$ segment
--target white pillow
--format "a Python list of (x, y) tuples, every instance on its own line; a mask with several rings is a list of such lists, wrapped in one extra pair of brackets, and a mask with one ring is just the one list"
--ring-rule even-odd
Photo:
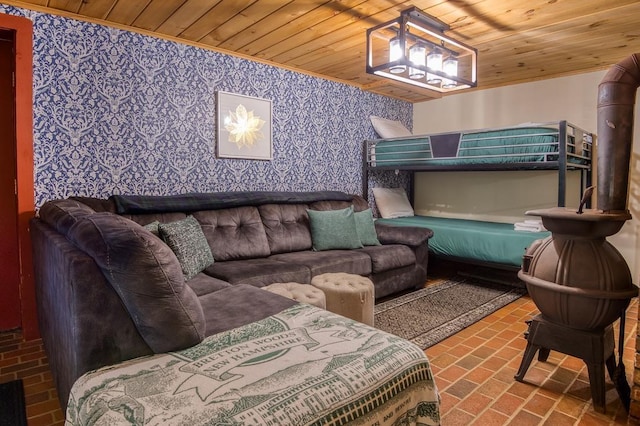
[(396, 218), (401, 217), (414, 216), (414, 211), (403, 188), (373, 188), (374, 199), (379, 212), (382, 218)]
[(370, 116), (370, 119), (375, 130), (381, 138), (394, 138), (401, 137), (412, 136), (412, 134), (400, 121), (396, 121), (383, 118), (375, 116)]

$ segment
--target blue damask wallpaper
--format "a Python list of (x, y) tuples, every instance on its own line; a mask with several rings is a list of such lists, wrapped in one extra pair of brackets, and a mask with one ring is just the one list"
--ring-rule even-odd
[[(37, 207), (47, 200), (75, 195), (106, 197), (115, 193), (160, 195), (176, 193), (236, 190), (339, 190), (360, 194), (362, 186), (362, 141), (376, 136), (369, 120), (371, 114), (399, 120), (411, 128), (412, 104), (362, 91), (358, 88), (191, 46), (112, 28), (0, 4), (0, 12), (29, 17), (34, 23), (34, 140), (36, 199)], [(217, 90), (270, 99), (273, 106), (273, 161), (222, 159), (215, 157)], [(372, 184), (392, 186), (406, 183), (406, 177), (387, 173), (373, 178)]]

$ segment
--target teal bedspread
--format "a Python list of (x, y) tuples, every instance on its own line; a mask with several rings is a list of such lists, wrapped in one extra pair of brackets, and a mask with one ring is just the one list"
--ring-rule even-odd
[(421, 216), (414, 216), (390, 219), (377, 219), (377, 222), (397, 226), (413, 226), (430, 228), (434, 232), (434, 236), (429, 240), (429, 247), (433, 254), (495, 263), (519, 267), (525, 250), (533, 241), (549, 236), (550, 232), (537, 232), (515, 231), (513, 224), (433, 217)]

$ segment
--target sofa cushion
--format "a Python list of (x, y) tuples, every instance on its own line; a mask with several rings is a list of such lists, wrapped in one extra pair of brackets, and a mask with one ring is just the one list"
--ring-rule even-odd
[(309, 209), (319, 211), (339, 210), (351, 207), (353, 207), (352, 201), (346, 201), (324, 200), (314, 202), (309, 204)]
[(309, 208), (312, 210), (324, 211), (327, 210), (337, 210), (346, 208), (352, 206), (355, 212), (366, 210), (369, 206), (368, 202), (362, 197), (358, 195), (351, 195), (351, 200), (343, 200), (327, 199), (315, 201), (309, 204)]
[(139, 224), (144, 225), (157, 221), (159, 223), (169, 223), (181, 220), (186, 218), (187, 214), (180, 212), (173, 212), (169, 213), (160, 213), (140, 214), (136, 215), (124, 214), (122, 216), (129, 219)]
[(357, 232), (354, 214), (352, 206), (339, 210), (319, 211), (307, 210), (309, 217), (313, 249), (319, 251), (337, 249), (351, 249), (362, 248), (362, 244)]
[(403, 245), (386, 245), (384, 246), (369, 246), (359, 250), (365, 253), (371, 258), (372, 272), (377, 273), (406, 266), (415, 265), (416, 259), (414, 252), (407, 246)]
[(367, 209), (361, 212), (357, 212), (354, 214), (356, 225), (357, 233), (360, 239), (363, 246), (380, 245), (380, 243), (377, 237), (375, 226), (371, 209)]
[(158, 225), (159, 234), (175, 254), (180, 264), (186, 280), (190, 279), (202, 271), (214, 262), (212, 254), (207, 241), (197, 220), (193, 216), (190, 216), (180, 221), (163, 224)]
[(264, 225), (271, 253), (273, 254), (305, 250), (311, 249), (312, 245), (311, 235), (309, 225), (309, 219), (306, 210), (309, 207), (305, 204), (294, 204), (290, 205), (282, 204), (267, 204), (258, 207), (258, 209)]
[(203, 272), (201, 272), (186, 282), (189, 287), (193, 290), (198, 297), (214, 292), (227, 287), (231, 286), (231, 284), (227, 282), (211, 276)]
[(205, 337), (205, 320), (202, 308), (193, 290), (185, 284), (184, 276), (178, 261), (171, 249), (159, 239), (139, 225), (125, 218), (109, 213), (96, 213), (79, 219), (69, 230), (69, 238), (75, 245), (93, 258), (120, 297), (144, 340), (154, 352), (158, 353), (182, 349), (198, 343)]
[(270, 251), (264, 227), (256, 207), (241, 207), (219, 210), (211, 210), (194, 212), (193, 215), (200, 224), (211, 249), (215, 261), (224, 261), (257, 258), (269, 256)]
[(304, 265), (309, 268), (311, 277), (325, 273), (329, 273), (342, 272), (356, 274), (365, 276), (371, 274), (371, 260), (369, 256), (361, 250), (332, 250), (319, 252), (313, 251), (305, 251), (289, 253), (284, 253), (272, 256), (269, 258), (291, 264)]
[(276, 314), (298, 303), (298, 302), (270, 292), (248, 285), (239, 284), (206, 295), (200, 298), (206, 318), (206, 336), (208, 336), (255, 322)]
[(261, 258), (257, 259), (249, 259), (236, 261), (216, 262), (205, 270), (206, 274), (234, 284), (242, 283), (260, 287), (276, 282), (290, 282), (309, 283), (311, 278), (310, 271), (305, 265), (293, 263), (284, 263), (271, 258)]

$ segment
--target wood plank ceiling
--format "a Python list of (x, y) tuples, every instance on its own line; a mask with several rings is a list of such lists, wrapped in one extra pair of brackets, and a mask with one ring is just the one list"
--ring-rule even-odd
[(366, 29), (397, 17), (400, 10), (415, 6), (449, 24), (452, 28), (447, 34), (478, 49), (478, 86), (476, 90), (604, 69), (632, 54), (640, 51), (640, 0), (367, 0), (46, 0), (0, 1), (4, 3), (129, 29), (254, 58), (300, 71), (349, 83), (370, 91), (412, 102), (419, 102), (441, 97), (439, 93), (370, 75), (365, 72)]

